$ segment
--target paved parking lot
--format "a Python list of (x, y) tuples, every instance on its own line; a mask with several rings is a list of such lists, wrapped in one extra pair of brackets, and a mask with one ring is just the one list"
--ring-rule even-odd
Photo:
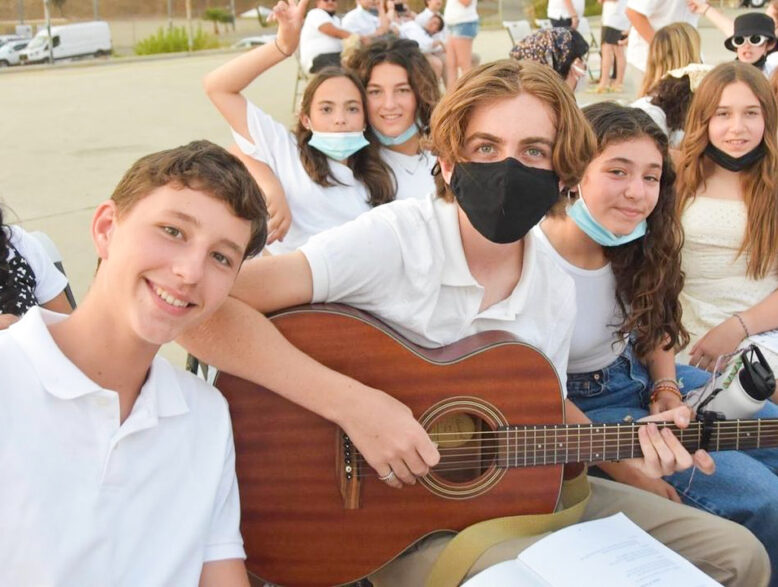
[[(18, 221), (29, 230), (45, 230), (60, 247), (77, 300), (84, 296), (96, 263), (89, 235), (89, 224), (94, 206), (109, 196), (124, 171), (141, 155), (204, 137), (227, 147), (230, 141), (228, 128), (202, 92), (200, 82), (204, 74), (230, 58), (231, 54), (216, 54), (82, 66), (0, 72), (0, 202), (6, 206), (6, 221)], [(292, 124), (291, 107), (296, 65), (291, 58), (265, 74), (247, 90), (247, 96), (283, 122)], [(505, 31), (486, 31), (478, 35), (474, 47), (485, 62), (506, 56), (511, 44)], [(704, 51), (708, 61), (716, 63), (732, 57), (723, 48), (721, 35), (715, 30), (702, 28)], [(184, 353), (172, 344), (163, 352), (178, 362)], [(595, 100), (593, 96), (581, 95), (582, 102)]]

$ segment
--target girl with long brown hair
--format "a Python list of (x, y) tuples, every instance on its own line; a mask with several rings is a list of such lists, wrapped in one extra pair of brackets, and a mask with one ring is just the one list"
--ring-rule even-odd
[(244, 155), (265, 164), (280, 182), (287, 202), (280, 204), (274, 200), (270, 206), (271, 220), (279, 205), (288, 206), (291, 220), (284, 238), (269, 245), (269, 252), (277, 253), (295, 250), (314, 234), (349, 221), (374, 206), (393, 200), (395, 192), (390, 171), (379, 155), (379, 144), (366, 134), (366, 95), (363, 86), (354, 74), (338, 68), (327, 68), (318, 73), (305, 88), (298, 120), (292, 133), (244, 97), (240, 92), (257, 77), (293, 53), (297, 48), (307, 1), (276, 8), (274, 14), (279, 23), (278, 35), (274, 42), (259, 47), (228, 62), (207, 75), (204, 80), (205, 92), (232, 128), (235, 141)]
[[(693, 98), (688, 115), (678, 172), (678, 209), (684, 231), (681, 266), (687, 277), (680, 298), (683, 310), (683, 324), (691, 337), (691, 344), (679, 357), (710, 371), (719, 357), (751, 342), (750, 336), (778, 327), (778, 184), (775, 179), (778, 168), (778, 105), (764, 74), (749, 64), (732, 62), (718, 66), (705, 76)], [(722, 515), (740, 520), (760, 538), (770, 554), (774, 577), (778, 577), (778, 516), (774, 505), (778, 499), (778, 458), (773, 450), (759, 450), (747, 454), (726, 452), (714, 454), (718, 472), (713, 481), (724, 471), (733, 470), (728, 496), (724, 495), (712, 506)], [(778, 418), (778, 406), (768, 401), (756, 417)], [(708, 480), (696, 479), (686, 494), (698, 495)], [(763, 353), (775, 370), (778, 365), (778, 355), (764, 346)], [(739, 486), (748, 487), (748, 494), (734, 497)]]
[[(598, 138), (598, 154), (588, 166), (579, 186), (577, 201), (564, 213), (549, 217), (535, 231), (576, 283), (577, 317), (570, 350), (567, 384), (568, 398), (594, 422), (618, 422), (681, 406), (684, 394), (707, 383), (710, 374), (699, 368), (675, 364), (674, 348), (685, 345), (689, 338), (681, 322), (681, 308), (678, 297), (683, 285), (680, 256), (682, 238), (673, 185), (675, 178), (669, 158), (666, 136), (644, 111), (603, 102), (583, 109)], [(713, 453), (716, 475), (691, 479), (686, 471), (652, 480), (629, 469), (612, 468), (606, 472), (618, 480), (743, 523), (769, 548), (778, 542), (778, 516), (772, 506), (778, 498), (778, 479), (769, 467), (778, 465), (778, 450), (770, 449), (747, 454), (738, 452)], [(757, 495), (733, 500), (732, 487), (745, 482)], [(778, 407), (773, 412), (764, 416), (778, 416)]]
[[(719, 356), (733, 351), (753, 335), (778, 328), (778, 178), (778, 103), (764, 75), (755, 68), (737, 62), (720, 65), (706, 76), (694, 97), (689, 111), (678, 171), (678, 206), (685, 235), (682, 257), (687, 280), (680, 297), (683, 308), (683, 322), (691, 337), (691, 344), (682, 356), (694, 365), (711, 370)], [(765, 346), (763, 350), (775, 371), (778, 366), (778, 355)]]

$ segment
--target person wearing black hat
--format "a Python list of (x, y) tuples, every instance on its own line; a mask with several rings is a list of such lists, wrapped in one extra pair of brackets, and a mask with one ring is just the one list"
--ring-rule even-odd
[(724, 42), (726, 48), (737, 53), (737, 59), (742, 62), (753, 64), (763, 70), (767, 56), (776, 47), (775, 22), (765, 13), (746, 13), (738, 16), (734, 22), (734, 34), (727, 38)]

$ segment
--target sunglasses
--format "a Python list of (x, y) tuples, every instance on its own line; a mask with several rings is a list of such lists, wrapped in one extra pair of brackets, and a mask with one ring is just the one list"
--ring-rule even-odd
[(732, 45), (735, 47), (740, 47), (747, 43), (753, 46), (760, 46), (766, 43), (770, 40), (770, 37), (764, 35), (754, 34), (756, 35), (744, 36), (734, 36), (732, 39)]

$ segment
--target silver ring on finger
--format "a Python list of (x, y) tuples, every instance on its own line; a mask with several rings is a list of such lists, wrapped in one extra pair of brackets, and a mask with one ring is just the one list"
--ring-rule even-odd
[(386, 475), (382, 475), (377, 478), (382, 481), (387, 482), (394, 478), (396, 476), (395, 475), (394, 471), (390, 469), (390, 470)]

